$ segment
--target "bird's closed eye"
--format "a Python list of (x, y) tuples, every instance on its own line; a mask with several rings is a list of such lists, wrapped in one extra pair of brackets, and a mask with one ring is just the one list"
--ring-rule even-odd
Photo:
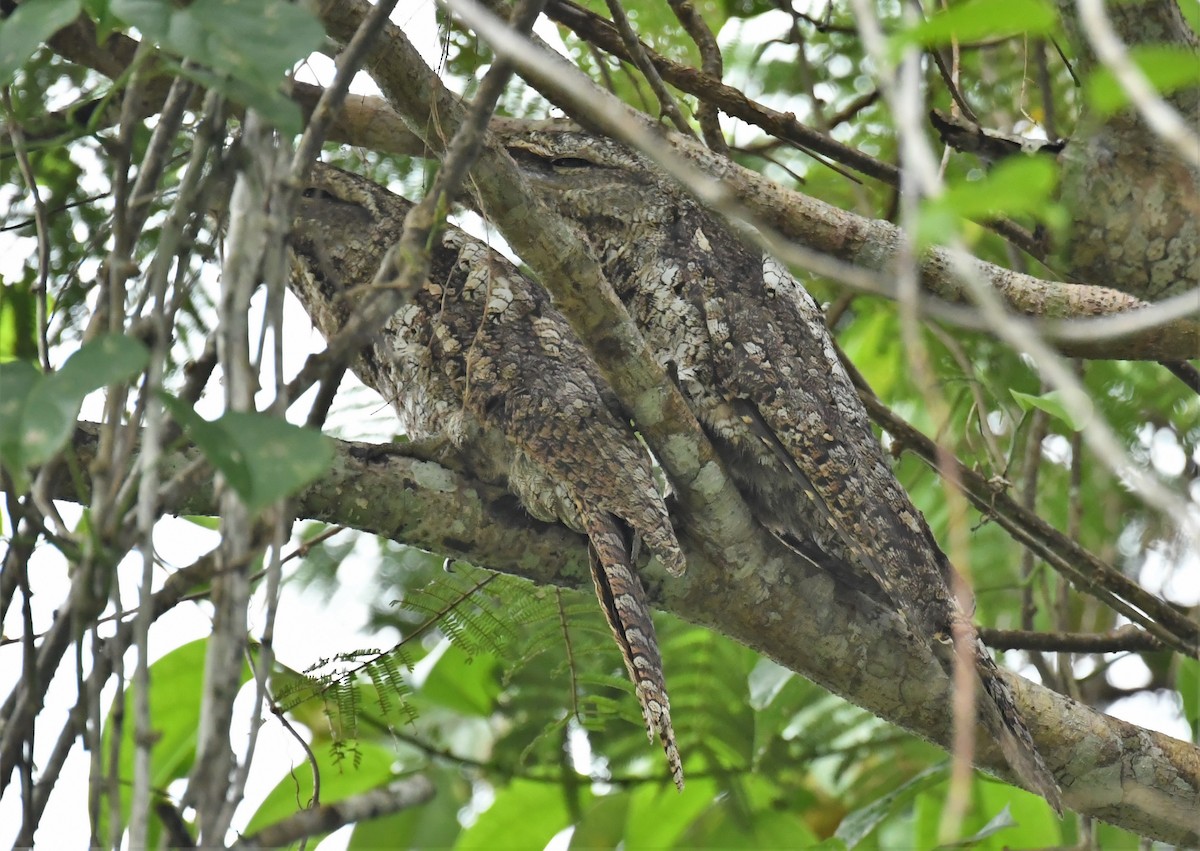
[(337, 196), (321, 188), (309, 186), (302, 191), (302, 197), (310, 199), (314, 199), (324, 201), (336, 201), (340, 200)]
[(593, 168), (597, 165), (586, 159), (575, 157), (558, 157), (551, 161), (552, 167), (566, 169)]

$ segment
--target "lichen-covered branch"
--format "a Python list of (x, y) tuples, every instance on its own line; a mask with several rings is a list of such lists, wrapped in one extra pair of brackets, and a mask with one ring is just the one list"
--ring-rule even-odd
[[(916, 653), (901, 621), (862, 593), (838, 583), (785, 548), (764, 532), (745, 542), (739, 563), (715, 563), (700, 542), (686, 534), (681, 542), (690, 564), (686, 578), (647, 584), (648, 595), (659, 607), (736, 639), (875, 714), (945, 747), (950, 742), (949, 683), (931, 656)], [(539, 523), (524, 513), (507, 490), (479, 483), (443, 465), (422, 459), (416, 447), (339, 442), (331, 472), (296, 498), (296, 516), (345, 525), (535, 581), (583, 589), (590, 585), (584, 538), (558, 525)], [(1160, 841), (1186, 845), (1200, 841), (1200, 747), (1109, 717), (1014, 675), (1006, 674), (1043, 755), (1062, 781), (1066, 806)], [(174, 514), (206, 514), (216, 510), (210, 490), (198, 486), (167, 508)], [(977, 765), (1004, 777), (1004, 758), (992, 744), (980, 741)], [(77, 431), (75, 448), (85, 472), (97, 446), (94, 429)], [(168, 455), (166, 475), (188, 463), (194, 452)], [(55, 498), (80, 499), (65, 475), (54, 492)]]

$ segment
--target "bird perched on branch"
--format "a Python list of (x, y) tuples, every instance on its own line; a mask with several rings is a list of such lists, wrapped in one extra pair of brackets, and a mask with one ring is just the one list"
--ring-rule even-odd
[(904, 618), (914, 639), (930, 647), (949, 675), (953, 666), (952, 637), (970, 652), (984, 696), (977, 702), (979, 716), (1021, 779), (1061, 811), (1060, 789), (1038, 752), (1010, 690), (953, 593), (953, 570), (924, 520), (894, 476), (813, 299), (779, 262), (742, 242), (726, 225), (644, 158), (616, 142), (561, 123), (547, 122), (545, 128), (500, 136), (538, 197), (573, 223), (581, 239), (589, 244), (664, 369), (676, 382), (713, 441), (759, 521), (794, 550), (820, 565), (869, 575)]
[[(650, 734), (660, 737), (674, 782), (682, 789), (682, 768), (673, 730), (659, 649), (642, 585), (635, 572), (633, 549), (639, 538), (673, 575), (683, 573), (684, 561), (662, 497), (654, 482), (650, 460), (580, 341), (540, 287), (487, 245), (449, 226), (432, 245), (428, 280), (361, 353), (354, 367), (361, 379), (393, 404), (410, 439), (447, 439), (485, 481), (503, 480), (533, 516), (546, 521), (560, 521), (589, 537), (595, 588), (636, 690)], [(326, 338), (336, 334), (367, 292), (389, 249), (399, 242), (410, 203), (367, 179), (318, 163), (298, 203), (292, 231), (293, 274), (291, 285)]]

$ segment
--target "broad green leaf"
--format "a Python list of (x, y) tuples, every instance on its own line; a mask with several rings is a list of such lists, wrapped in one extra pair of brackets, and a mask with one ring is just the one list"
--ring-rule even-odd
[(1177, 660), (1176, 680), (1175, 684), (1180, 693), (1182, 699), (1184, 717), (1191, 726), (1194, 737), (1200, 736), (1200, 661), (1180, 656)]
[(596, 798), (592, 806), (583, 812), (570, 839), (569, 849), (577, 849), (617, 848), (625, 837), (625, 825), (630, 807), (630, 794), (626, 792), (603, 796)]
[(817, 844), (818, 839), (804, 820), (804, 808), (789, 807), (791, 800), (780, 796), (781, 791), (770, 779), (752, 774), (735, 779), (729, 793), (713, 798), (705, 811), (693, 820), (677, 842), (675, 847), (690, 848), (759, 848), (764, 849), (809, 848)]
[(705, 812), (720, 791), (715, 781), (708, 777), (687, 779), (684, 791), (680, 793), (667, 781), (660, 785), (642, 784), (632, 791), (629, 811), (626, 822), (626, 847), (634, 849), (675, 847), (688, 826)]
[(21, 461), (26, 468), (48, 461), (70, 437), (75, 424), (82, 399), (67, 392), (60, 382), (55, 382), (52, 375), (40, 375), (26, 398), (21, 420)]
[(319, 47), (325, 32), (315, 17), (302, 5), (279, 0), (199, 0), (183, 7), (157, 0), (111, 0), (112, 12), (167, 48), (195, 61), (206, 70), (193, 69), (190, 74), (205, 84), (217, 87), (234, 99), (254, 107), (288, 134), (300, 131), (300, 112), (281, 95), (279, 88), (285, 71)]
[[(992, 822), (996, 822), (1002, 815), (1009, 814), (1011, 823), (994, 843), (999, 846), (1017, 848), (1043, 847), (1067, 844), (1067, 838), (1062, 835), (1062, 822), (1042, 797), (1019, 788), (979, 774), (977, 788), (983, 811), (1001, 813)], [(981, 834), (991, 823), (974, 835), (982, 840)]]
[(1, 364), (0, 381), (4, 385), (0, 393), (0, 459), (15, 477), (23, 478), (25, 469), (44, 463), (54, 456), (69, 439), (74, 428), (80, 406), (87, 394), (109, 384), (128, 379), (144, 367), (147, 357), (145, 347), (130, 338), (117, 335), (104, 335), (86, 344), (73, 354), (59, 371), (46, 375), (39, 373), (30, 363), (17, 361)]
[(164, 393), (160, 399), (172, 416), (215, 468), (221, 472), (229, 486), (246, 501), (245, 495), (253, 491), (248, 466), (239, 449), (217, 421), (210, 422), (197, 415), (191, 406)]
[[(313, 753), (320, 778), (321, 804), (333, 804), (342, 799), (384, 786), (405, 772), (396, 770), (396, 755), (392, 748), (369, 742), (355, 742), (350, 755), (337, 755), (328, 745), (314, 747)], [(244, 833), (251, 834), (295, 814), (311, 805), (313, 790), (313, 770), (311, 764), (305, 761), (284, 774), (253, 815)]]
[(1017, 826), (1006, 804), (1003, 809), (977, 832), (960, 840), (940, 846), (946, 849), (969, 848), (977, 847), (990, 837), (999, 832)]
[(257, 413), (227, 412), (217, 421), (240, 452), (249, 473), (250, 489), (238, 495), (253, 509), (260, 509), (299, 490), (328, 471), (333, 459), (333, 449), (329, 439), (316, 430), (293, 425), (273, 416)]
[(463, 829), (458, 820), (458, 813), (471, 799), (471, 786), (461, 772), (451, 767), (431, 764), (422, 771), (433, 781), (437, 791), (433, 799), (421, 806), (411, 808), (387, 817), (359, 823), (355, 827), (347, 847), (351, 851), (376, 851), (382, 848), (397, 851), (451, 848)]
[[(463, 851), (470, 849), (493, 851), (498, 847), (517, 849), (541, 849), (559, 832), (570, 825), (571, 821), (562, 788), (556, 784), (542, 783), (516, 779), (507, 786), (497, 789), (493, 804), (468, 828), (461, 833), (454, 848)], [(591, 794), (581, 789), (581, 804), (588, 805)]]
[(419, 688), (420, 698), (462, 713), (483, 717), (490, 715), (495, 707), (495, 701), (500, 692), (500, 673), (496, 659), (489, 654), (481, 654), (472, 658), (455, 645), (450, 645), (435, 662)]
[(864, 807), (849, 813), (838, 826), (835, 836), (845, 842), (848, 848), (853, 848), (873, 831), (886, 819), (902, 807), (910, 803), (918, 794), (945, 779), (947, 768), (947, 764), (939, 764), (923, 770), (901, 786)]
[(766, 658), (762, 658), (756, 663), (749, 676), (748, 681), (750, 706), (756, 711), (762, 710), (774, 700), (783, 688), (795, 676), (792, 671)]
[(0, 285), (0, 362), (23, 358), (34, 359), (37, 353), (36, 334), (36, 301), (28, 285), (24, 283), (9, 285)]
[(163, 394), (163, 404), (247, 506), (252, 510), (259, 510), (297, 491), (326, 472), (333, 458), (332, 446), (325, 436), (313, 430), (293, 425), (275, 417), (259, 413), (227, 412), (215, 421), (205, 421), (183, 402)]
[[(150, 669), (151, 683), (149, 699), (156, 738), (152, 749), (150, 785), (154, 789), (166, 789), (173, 781), (187, 776), (193, 764), (199, 718), (207, 642), (206, 638), (182, 645), (152, 664)], [(118, 769), (122, 792), (121, 810), (123, 823), (128, 821), (135, 750), (133, 746), (135, 690), (131, 687), (125, 695), (124, 722)], [(110, 706), (103, 734), (104, 754), (110, 754), (113, 710)], [(109, 835), (105, 823), (110, 809), (106, 806), (101, 808), (101, 836)], [(244, 685), (251, 677), (248, 665), (243, 665), (241, 681)]]
[(1011, 394), (1024, 411), (1034, 408), (1042, 410), (1061, 421), (1074, 431), (1078, 431), (1082, 429), (1091, 415), (1091, 411), (1087, 411), (1087, 417), (1080, 419), (1073, 416), (1063, 403), (1060, 391), (1050, 391), (1039, 396), (1024, 393), (1014, 390), (1010, 390)]
[(1031, 215), (1057, 228), (1065, 219), (1065, 213), (1053, 199), (1058, 177), (1057, 168), (1047, 156), (1012, 156), (998, 163), (980, 180), (959, 182), (949, 186), (941, 196), (926, 200), (922, 205), (917, 235), (918, 245), (923, 248), (936, 243), (945, 242), (948, 236), (957, 232), (965, 219), (986, 219), (1007, 216)]
[(30, 392), (22, 424), (25, 461), (27, 465), (41, 464), (50, 459), (71, 436), (82, 400), (93, 391), (128, 379), (143, 369), (148, 359), (148, 352), (141, 343), (123, 335), (105, 334), (86, 344), (68, 358), (60, 370), (42, 378)]
[[(1130, 57), (1160, 94), (1167, 95), (1179, 90), (1200, 84), (1200, 60), (1195, 53), (1187, 49), (1165, 45), (1143, 45), (1134, 47), (1129, 50)], [(1102, 66), (1096, 68), (1085, 81), (1085, 94), (1088, 105), (1102, 116), (1111, 115), (1129, 104), (1128, 95), (1109, 69)]]
[(6, 18), (0, 19), (0, 86), (7, 86), (17, 72), (36, 51), (46, 41), (57, 31), (73, 21), (79, 14), (82, 0), (27, 0), (15, 8)]
[(86, 344), (73, 354), (52, 377), (58, 391), (66, 393), (82, 401), (87, 394), (108, 385), (122, 382), (142, 370), (148, 361), (148, 353), (143, 344), (127, 336), (115, 334), (104, 334)]
[(894, 38), (895, 47), (913, 43), (929, 46), (945, 44), (957, 39), (959, 43), (1005, 37), (1023, 33), (1030, 34), (1044, 34), (1053, 29), (1057, 18), (1053, 5), (1045, 0), (968, 0), (931, 16), (913, 27), (898, 33)]
[(16, 489), (22, 492), (28, 485), (24, 455), (22, 422), (27, 398), (42, 377), (35, 367), (27, 361), (0, 362), (0, 462), (13, 478)]

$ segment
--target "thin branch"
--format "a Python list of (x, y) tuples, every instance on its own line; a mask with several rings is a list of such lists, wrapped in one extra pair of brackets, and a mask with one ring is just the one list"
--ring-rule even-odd
[[(1078, 587), (1145, 628), (1173, 648), (1189, 656), (1200, 658), (1200, 626), (1165, 601), (1148, 592), (1025, 508), (993, 483), (955, 459), (944, 459), (954, 467), (968, 498), (983, 515), (996, 521), (1017, 540), (1033, 550)], [(874, 396), (851, 363), (843, 358), (843, 363), (853, 379), (871, 418), (893, 437), (901, 448), (911, 450), (940, 474), (941, 461), (936, 444), (897, 416)]]
[(1045, 632), (981, 628), (979, 634), (986, 644), (997, 649), (1008, 650), (1013, 649), (1060, 653), (1110, 653), (1136, 651), (1159, 651), (1164, 649), (1164, 644), (1154, 636), (1132, 625), (1126, 625), (1104, 633)]
[(620, 35), (628, 55), (646, 80), (658, 101), (661, 112), (669, 118), (676, 129), (685, 134), (692, 135), (692, 130), (682, 115), (674, 98), (663, 82), (658, 72), (648, 57), (648, 49), (641, 43), (629, 22), (619, 0), (605, 0), (615, 27)]
[(338, 802), (300, 811), (234, 843), (232, 849), (267, 848), (283, 847), (307, 837), (331, 832), (344, 826), (390, 815), (426, 803), (433, 797), (435, 790), (433, 783), (421, 774), (395, 780), (385, 788), (373, 790), (346, 798)]
[[(794, 145), (801, 150), (817, 153), (891, 185), (898, 183), (899, 173), (895, 167), (862, 153), (802, 124), (790, 113), (782, 113), (751, 100), (738, 89), (722, 84), (719, 78), (669, 60), (649, 50), (648, 56), (664, 79), (681, 90), (717, 107), (728, 115), (738, 118)], [(625, 60), (630, 60), (620, 37), (609, 22), (569, 0), (551, 0), (547, 5), (547, 15), (572, 30), (580, 37)]]
[[(692, 622), (714, 628), (879, 715), (936, 742), (948, 743), (948, 682), (937, 663), (907, 640), (904, 623), (861, 592), (843, 585), (779, 544), (765, 530), (745, 542), (736, 560), (714, 561), (688, 524), (678, 525), (689, 566), (687, 577), (667, 583), (648, 580), (647, 591), (654, 603)], [(341, 522), (422, 548), (548, 584), (584, 588), (590, 583), (584, 539), (559, 525), (541, 523), (513, 513), (509, 493), (401, 453), (423, 456), (419, 448), (337, 442), (337, 458), (328, 475), (296, 497), (297, 515), (327, 522)], [(1177, 845), (1198, 842), (1194, 812), (1200, 801), (1200, 753), (1195, 746), (1110, 718), (1017, 677), (1006, 675), (1043, 756), (1061, 775), (1075, 778), (1064, 794), (1068, 805)], [(206, 514), (216, 510), (208, 482), (182, 495), (187, 500), (166, 508), (172, 513)], [(991, 742), (979, 741), (976, 763), (1007, 777), (1004, 758)], [(77, 448), (86, 477), (96, 444), (94, 431), (77, 433)], [(75, 486), (64, 478), (55, 491), (56, 498), (79, 499)], [(453, 529), (429, 519), (447, 516), (461, 518)], [(188, 464), (186, 455), (164, 459), (172, 468)], [(1121, 797), (1113, 802), (1113, 776), (1121, 777)]]
[[(696, 45), (700, 55), (702, 72), (711, 78), (720, 81), (723, 75), (723, 61), (718, 44), (711, 30), (691, 0), (668, 0), (670, 7)], [(705, 141), (716, 153), (728, 156), (729, 152), (719, 121), (719, 111), (714, 103), (701, 99), (697, 114)]]

